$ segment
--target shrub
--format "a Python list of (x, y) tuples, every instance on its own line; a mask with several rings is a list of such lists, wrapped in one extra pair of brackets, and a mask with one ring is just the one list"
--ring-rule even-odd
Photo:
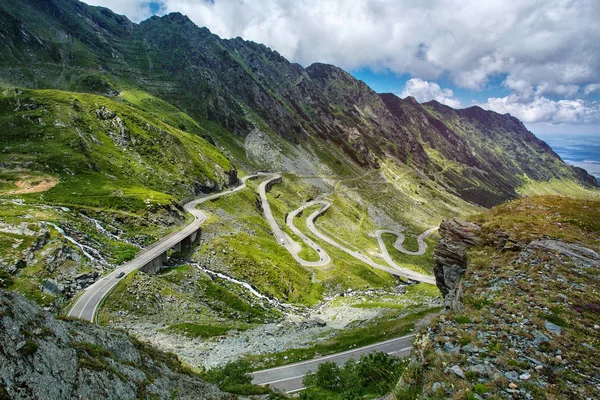
[(474, 393), (479, 394), (484, 394), (488, 392), (488, 388), (485, 384), (479, 383), (475, 385), (474, 384), (473, 391)]
[(7, 272), (1, 269), (0, 270), (0, 288), (7, 288), (13, 284), (13, 277)]
[(27, 340), (24, 346), (19, 349), (19, 352), (24, 356), (30, 356), (37, 352), (38, 348), (38, 344), (35, 341), (31, 340)]
[(471, 342), (471, 338), (467, 336), (462, 336), (458, 341), (459, 345), (464, 346), (470, 343)]
[(251, 364), (247, 361), (242, 360), (211, 369), (202, 374), (203, 379), (218, 386), (221, 390), (240, 395), (257, 395), (266, 394), (270, 392), (268, 388), (252, 385), (252, 378), (250, 374)]
[(376, 352), (361, 356), (358, 362), (351, 358), (344, 366), (339, 366), (332, 362), (326, 362), (320, 365), (315, 373), (308, 373), (304, 379), (304, 384), (309, 390), (302, 394), (302, 398), (314, 400), (329, 398), (359, 398), (365, 395), (375, 395), (379, 396), (390, 392), (397, 383), (407, 365), (406, 361), (381, 352)]
[(455, 317), (455, 322), (459, 324), (463, 324), (470, 323), (471, 321), (471, 317), (467, 315), (459, 315)]
[(500, 344), (496, 341), (494, 340), (489, 343), (487, 347), (488, 350), (493, 352), (494, 351), (499, 352), (500, 350)]
[(202, 325), (191, 323), (182, 323), (178, 324), (172, 325), (167, 329), (181, 334), (186, 336), (194, 338), (199, 337), (205, 338), (224, 335), (231, 329), (231, 327), (225, 326)]

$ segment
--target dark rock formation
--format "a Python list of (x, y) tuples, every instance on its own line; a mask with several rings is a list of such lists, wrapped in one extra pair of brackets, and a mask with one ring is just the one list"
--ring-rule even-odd
[(215, 387), (201, 380), (194, 374), (185, 369), (174, 355), (161, 352), (136, 341), (123, 332), (81, 322), (57, 320), (34, 303), (15, 293), (0, 290), (0, 399), (132, 399), (136, 398), (179, 399), (232, 399), (231, 395), (224, 394)]
[(455, 218), (450, 220), (444, 220), (441, 224), (439, 230), (441, 237), (434, 254), (434, 272), (437, 285), (446, 300), (444, 301), (446, 308), (457, 309), (461, 308), (460, 295), (462, 290), (461, 285), (461, 281), (465, 273), (468, 261), (467, 256), (467, 249), (475, 245), (480, 241), (476, 233), (481, 229), (475, 224)]

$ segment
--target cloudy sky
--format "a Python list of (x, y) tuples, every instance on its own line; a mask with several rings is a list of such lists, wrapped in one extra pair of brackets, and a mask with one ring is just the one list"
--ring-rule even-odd
[(454, 107), (467, 107), (474, 104), (503, 113), (509, 113), (523, 120), (536, 134), (573, 133), (600, 134), (600, 0), (236, 0), (85, 0), (90, 4), (106, 6), (136, 21), (174, 11), (182, 12), (198, 24), (225, 38), (238, 36), (268, 45), (290, 60), (306, 66), (317, 61), (335, 64), (347, 70), (379, 92), (392, 92), (402, 96), (412, 95), (421, 102), (433, 99)]

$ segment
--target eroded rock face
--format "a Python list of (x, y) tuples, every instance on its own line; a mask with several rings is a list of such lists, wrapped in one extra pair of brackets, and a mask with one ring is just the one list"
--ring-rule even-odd
[(434, 272), (437, 285), (444, 297), (445, 308), (460, 309), (462, 306), (460, 302), (461, 282), (466, 270), (468, 261), (467, 256), (467, 249), (479, 243), (479, 239), (477, 233), (480, 229), (478, 225), (455, 218), (450, 220), (444, 220), (441, 224), (439, 230), (441, 237), (434, 254)]
[(0, 398), (19, 399), (67, 399), (71, 398), (92, 399), (175, 398), (184, 399), (231, 399), (230, 395), (222, 393), (215, 387), (199, 379), (196, 375), (185, 373), (174, 356), (160, 352), (136, 341), (123, 332), (81, 322), (56, 320), (53, 316), (19, 294), (0, 290)]
[[(110, 136), (116, 144), (122, 147), (127, 147), (133, 141), (129, 131), (126, 126), (125, 122), (114, 112), (104, 107), (100, 107), (96, 112), (97, 117), (102, 121), (107, 128)], [(132, 144), (136, 144), (134, 140)]]

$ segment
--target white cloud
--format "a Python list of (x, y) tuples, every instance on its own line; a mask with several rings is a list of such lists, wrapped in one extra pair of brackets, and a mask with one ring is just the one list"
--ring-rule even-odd
[(406, 82), (405, 87), (399, 97), (403, 97), (412, 96), (420, 103), (434, 100), (454, 108), (460, 108), (461, 104), (459, 100), (453, 97), (454, 95), (452, 89), (442, 89), (436, 82), (430, 82), (416, 78), (412, 78)]
[(593, 83), (595, 84), (590, 84), (584, 87), (584, 94), (587, 95), (589, 95), (595, 93), (600, 93), (600, 83)]
[[(370, 67), (375, 70), (387, 68), (400, 74), (407, 73), (416, 78), (431, 80), (446, 75), (459, 86), (476, 90), (484, 88), (491, 78), (499, 75), (526, 82), (534, 88), (543, 85), (539, 95), (555, 94), (569, 96), (581, 89), (600, 82), (600, 30), (598, 26), (600, 2), (588, 0), (430, 0), (426, 1), (410, 0), (296, 0), (160, 0), (165, 12), (178, 11), (188, 15), (195, 22), (226, 38), (239, 36), (271, 46), (290, 60), (306, 65), (316, 61), (332, 63), (347, 69)], [(147, 12), (146, 0), (87, 0), (92, 3), (105, 5), (136, 19)]]
[(539, 123), (564, 124), (588, 124), (600, 122), (600, 102), (587, 102), (581, 99), (555, 101), (542, 96), (536, 96), (529, 100), (526, 100), (514, 93), (508, 96), (500, 98), (489, 98), (486, 104), (479, 104), (484, 108), (489, 109), (503, 114), (508, 113), (518, 118), (524, 122), (532, 124)]
[(535, 91), (536, 95), (540, 96), (549, 95), (558, 95), (556, 96), (571, 98), (577, 95), (580, 89), (581, 88), (577, 85), (554, 84), (550, 82), (543, 82), (537, 86)]
[(513, 78), (515, 77), (507, 77), (505, 81), (504, 81), (502, 85), (507, 88), (512, 90), (516, 94), (523, 97), (528, 98), (534, 95), (534, 89), (530, 83), (524, 80), (518, 79)]

